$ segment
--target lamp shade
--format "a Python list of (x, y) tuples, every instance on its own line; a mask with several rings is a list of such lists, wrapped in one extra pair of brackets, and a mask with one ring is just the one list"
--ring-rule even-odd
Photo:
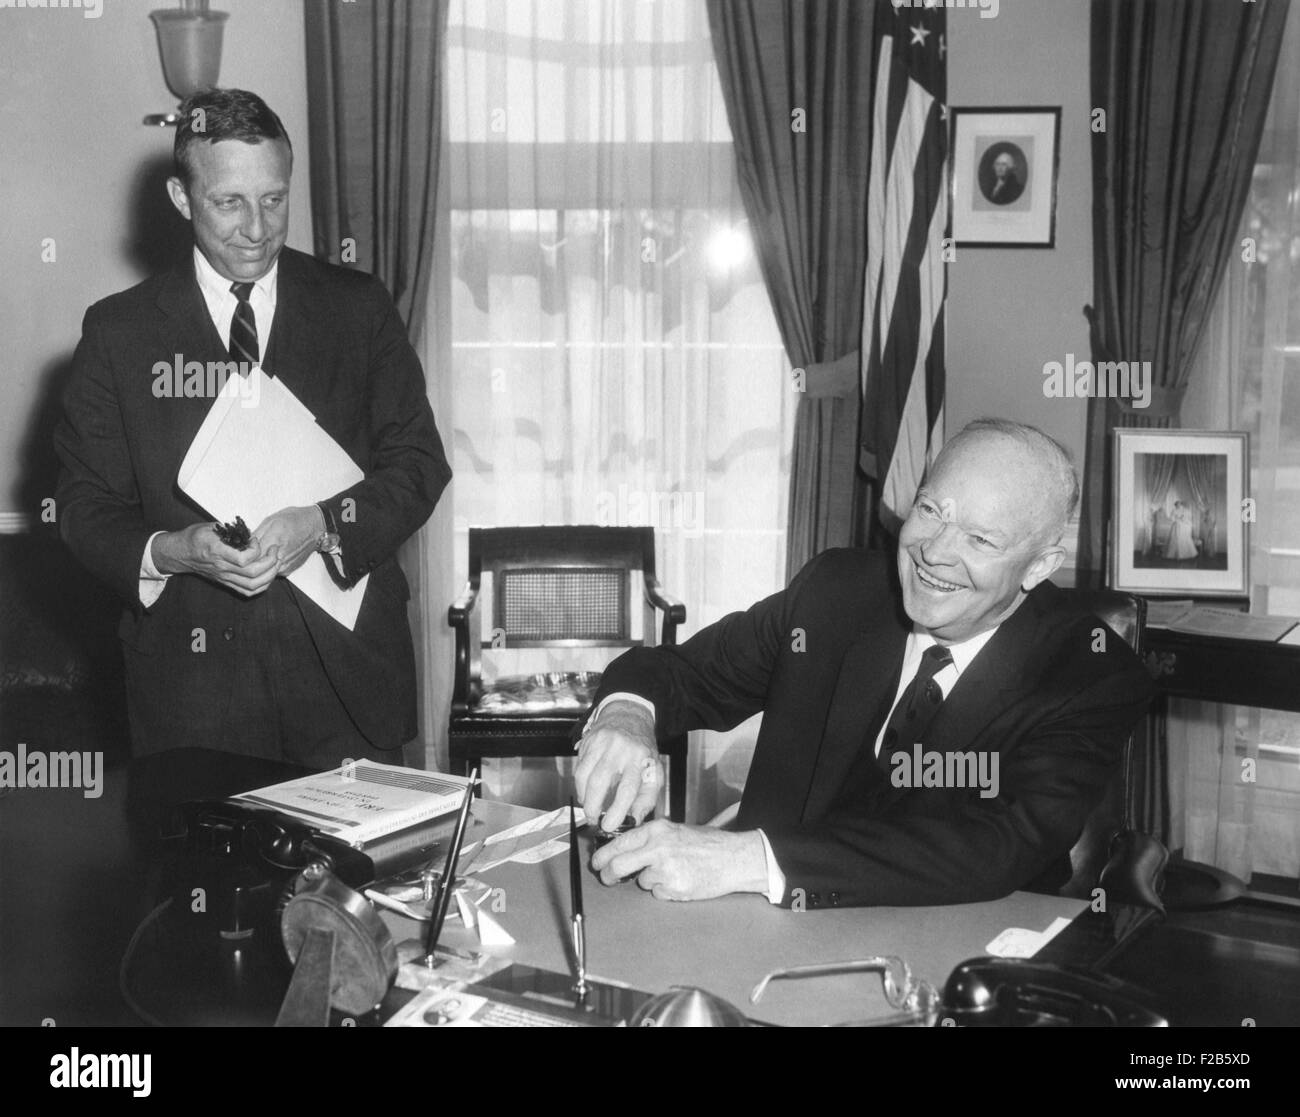
[(229, 13), (214, 11), (190, 11), (179, 9), (165, 9), (152, 11), (149, 16), (156, 26), (165, 81), (172, 93), (182, 100), (194, 92), (215, 86), (219, 76), (223, 29)]

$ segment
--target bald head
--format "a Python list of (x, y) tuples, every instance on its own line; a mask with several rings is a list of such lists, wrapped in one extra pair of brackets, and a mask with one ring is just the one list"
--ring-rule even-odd
[(988, 485), (1007, 489), (1026, 518), (1029, 534), (1037, 545), (1047, 546), (1058, 544), (1064, 535), (1079, 499), (1078, 477), (1069, 454), (1059, 443), (1035, 427), (1002, 419), (984, 418), (970, 422), (944, 444), (929, 471), (929, 478), (948, 468), (973, 469)]

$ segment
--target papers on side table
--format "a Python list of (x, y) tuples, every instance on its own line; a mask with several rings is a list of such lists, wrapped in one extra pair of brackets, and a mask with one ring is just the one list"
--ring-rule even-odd
[(1147, 626), (1189, 634), (1268, 642), (1295, 642), (1284, 637), (1296, 627), (1296, 618), (1251, 614), (1237, 610), (1198, 605), (1189, 600), (1176, 600), (1164, 602), (1148, 602)]

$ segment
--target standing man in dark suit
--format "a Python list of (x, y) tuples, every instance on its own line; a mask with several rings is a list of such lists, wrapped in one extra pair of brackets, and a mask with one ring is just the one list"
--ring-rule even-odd
[(811, 560), (786, 590), (710, 626), (678, 648), (632, 649), (607, 669), (581, 744), (575, 786), (586, 811), (611, 828), (628, 813), (642, 820), (657, 800), (661, 777), (655, 740), (697, 728), (726, 729), (761, 711), (764, 716), (734, 832), (657, 820), (622, 835), (595, 853), (592, 865), (607, 883), (632, 875), (658, 898), (686, 900), (750, 891), (791, 906), (940, 904), (997, 898), (1060, 869), (1119, 758), (1124, 740), (1150, 699), (1151, 680), (1125, 642), (1095, 617), (1075, 610), (1049, 580), (1064, 558), (1060, 540), (1079, 496), (1074, 470), (1060, 445), (1030, 426), (983, 419), (954, 436), (938, 456), (901, 531), (896, 564), (880, 554), (836, 549)]
[[(292, 147), (278, 116), (254, 93), (212, 89), (192, 96), (181, 108), (168, 194), (194, 233), (194, 256), (178, 267), (93, 305), (86, 314), (55, 443), (63, 466), (56, 499), (61, 535), (81, 561), (120, 593), (128, 707), (136, 754), (200, 745), (327, 768), (349, 757), (402, 761), (401, 746), (416, 735), (415, 667), (406, 607), (409, 589), (394, 557), (398, 546), (424, 523), (451, 477), (418, 361), (388, 294), (379, 282), (286, 248)], [(245, 374), (257, 364), (288, 387), (366, 474), (343, 492), (322, 492), (317, 504), (282, 509), (255, 526), (246, 549), (228, 546), (177, 486), (177, 471), (224, 378), (197, 376), (180, 391), (154, 367), (194, 363)], [(337, 584), (351, 587), (370, 574), (355, 628), (350, 632), (284, 579), (306, 562), (325, 562)]]

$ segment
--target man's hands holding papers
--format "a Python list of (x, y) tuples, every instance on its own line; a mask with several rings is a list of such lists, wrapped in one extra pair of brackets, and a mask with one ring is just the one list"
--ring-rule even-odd
[(265, 551), (276, 549), (279, 555), (278, 574), (285, 575), (293, 573), (315, 552), (317, 543), (326, 527), (323, 515), (318, 505), (282, 509), (266, 517), (253, 532), (252, 537)]
[(635, 874), (638, 885), (660, 900), (705, 900), (737, 892), (766, 893), (768, 886), (766, 855), (759, 831), (733, 833), (706, 826), (689, 826), (656, 819), (623, 834), (594, 852), (590, 863), (604, 884), (613, 884)]
[(151, 554), (154, 565), (162, 574), (193, 573), (230, 588), (248, 598), (265, 591), (279, 572), (279, 552), (274, 546), (266, 547), (254, 536), (250, 546), (241, 551), (227, 545), (218, 538), (211, 521), (205, 521), (174, 532), (164, 532), (154, 537)]

